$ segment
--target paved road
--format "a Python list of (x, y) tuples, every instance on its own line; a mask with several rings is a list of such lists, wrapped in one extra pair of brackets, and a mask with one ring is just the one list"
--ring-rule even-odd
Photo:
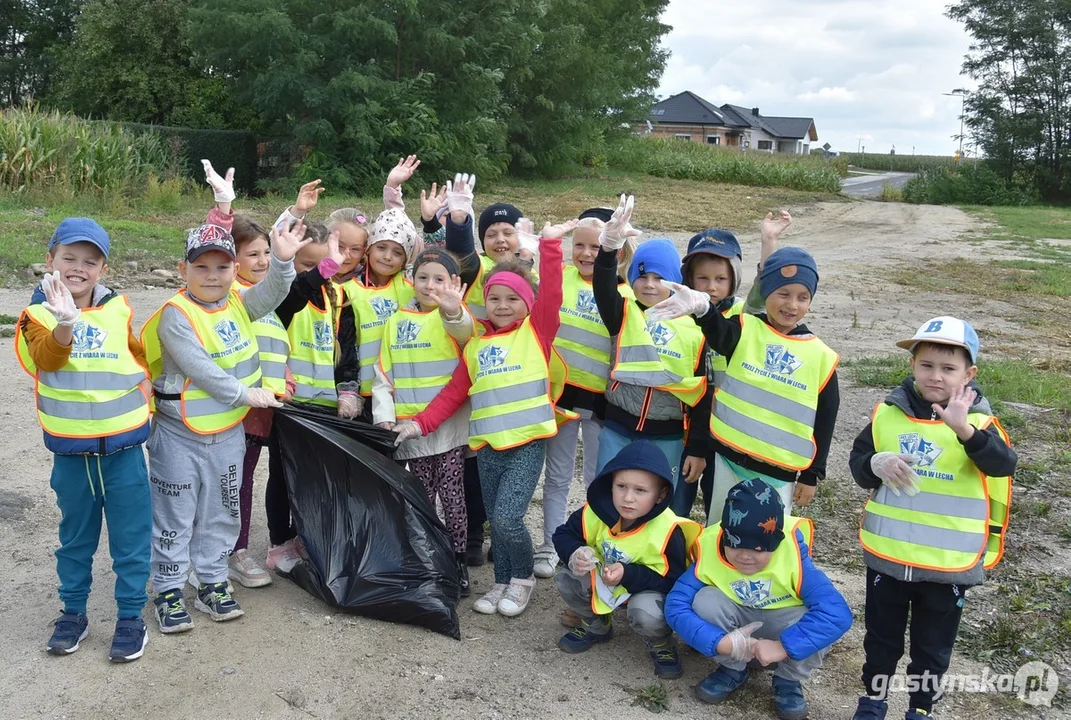
[(908, 173), (889, 172), (891, 173), (884, 173), (861, 175), (852, 175), (841, 180), (842, 193), (851, 197), (864, 198), (876, 197), (881, 195), (884, 185), (888, 184), (897, 188), (902, 188), (916, 174)]

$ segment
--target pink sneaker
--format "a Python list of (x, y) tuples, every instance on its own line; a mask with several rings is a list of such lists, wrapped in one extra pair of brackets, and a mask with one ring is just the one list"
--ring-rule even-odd
[(288, 541), (282, 544), (271, 546), (268, 551), (266, 561), (266, 567), (270, 570), (275, 570), (282, 573), (287, 573), (291, 572), (295, 565), (302, 560), (301, 555), (298, 550), (298, 542), (296, 538)]

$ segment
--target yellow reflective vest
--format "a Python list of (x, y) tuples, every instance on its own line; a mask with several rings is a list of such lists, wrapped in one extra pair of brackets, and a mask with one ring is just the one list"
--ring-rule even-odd
[(596, 393), (605, 392), (610, 373), (611, 341), (596, 304), (591, 282), (583, 279), (575, 265), (563, 268), (563, 299), (560, 311), (560, 326), (553, 345), (568, 367), (567, 384)]
[(808, 469), (815, 455), (814, 424), (819, 394), (831, 377), (840, 357), (815, 336), (794, 337), (781, 334), (757, 317), (742, 314), (738, 316), (742, 328), (740, 340), (730, 360), (721, 385), (715, 392), (710, 425), (711, 434), (725, 445), (777, 467), (798, 471)]
[(359, 363), (360, 395), (371, 396), (375, 365), (379, 359), (381, 344), (387, 322), (398, 310), (406, 306), (415, 295), (412, 283), (400, 272), (393, 276), (387, 285), (380, 287), (362, 285), (351, 279), (342, 285), (348, 303), (353, 309), (357, 330)]
[[(257, 341), (262, 375), (262, 386), (272, 390), (278, 396), (283, 396), (286, 391), (286, 374), (287, 360), (290, 350), (290, 343), (287, 330), (282, 324), (276, 313), (272, 312), (252, 322)], [(235, 282), (234, 287), (241, 295), (241, 290), (253, 285), (239, 278)]]
[[(680, 527), (684, 535), (688, 559), (692, 557), (694, 545), (702, 529), (701, 525), (691, 520), (679, 517), (668, 508), (647, 522), (626, 531), (616, 533), (599, 518), (589, 505), (585, 505), (582, 514), (582, 528), (586, 544), (593, 549), (600, 566), (616, 563), (642, 565), (664, 576), (670, 570), (665, 551), (674, 530)], [(601, 583), (600, 568), (591, 571), (592, 600), (591, 605), (593, 612), (602, 615), (612, 613), (613, 607), (610, 603), (618, 604), (628, 592), (623, 586), (607, 587)]]
[[(185, 315), (207, 353), (221, 369), (248, 387), (261, 387), (261, 374), (256, 336), (239, 294), (232, 288), (224, 305), (210, 312), (189, 298), (185, 289), (176, 294), (149, 319), (143, 328), (141, 340), (145, 350), (151, 376), (154, 381), (163, 373), (161, 346), (157, 330), (162, 310), (170, 305)], [(215, 434), (238, 425), (249, 411), (248, 407), (235, 408), (220, 402), (196, 386), (187, 378), (179, 396), (183, 422), (192, 431), (199, 434)]]
[(767, 566), (753, 575), (745, 575), (723, 558), (720, 551), (722, 534), (732, 535), (732, 527), (723, 528), (720, 522), (711, 525), (704, 529), (697, 542), (696, 576), (704, 584), (715, 587), (739, 606), (766, 610), (804, 605), (800, 595), (803, 578), (802, 556), (794, 534), (797, 529), (802, 531), (809, 550), (813, 541), (813, 524), (809, 519), (786, 516), (784, 523), (784, 538), (773, 553)]
[[(994, 567), (1002, 556), (1010, 508), (1012, 477), (991, 478), (983, 474), (966, 454), (954, 431), (942, 421), (911, 418), (898, 408), (882, 403), (875, 410), (872, 423), (875, 450), (915, 456), (913, 467), (918, 475), (920, 492), (916, 496), (893, 495), (884, 484), (874, 491), (865, 506), (860, 529), (860, 542), (865, 549), (877, 556), (906, 566), (949, 572), (970, 570), (982, 560), (986, 569)], [(995, 417), (981, 413), (970, 413), (967, 420), (982, 433), (993, 423), (1005, 441), (1010, 443), (1007, 435)]]
[(339, 306), (341, 292), (336, 286), (330, 284), (321, 287), (324, 309), (319, 308), (311, 302), (294, 315), (287, 330), (291, 351), (286, 363), (295, 382), (294, 400), (334, 408), (338, 403), (335, 378), (335, 349), (339, 315), (332, 310)]
[[(728, 364), (727, 358), (708, 347), (709, 359), (709, 369), (708, 382), (713, 382), (715, 388), (720, 387), (723, 381)], [(745, 307), (745, 300), (739, 299), (729, 308), (722, 313), (724, 317), (729, 318), (742, 314)]]
[[(464, 301), (471, 314), (478, 319), (487, 319), (483, 290), (486, 279), (491, 270), (495, 267), (496, 263), (493, 259), (486, 255), (479, 255), (480, 266), (476, 278), (465, 294)], [(531, 274), (534, 281), (538, 283), (538, 274), (533, 267)]]
[[(34, 378), (38, 420), (43, 430), (53, 436), (69, 438), (90, 438), (109, 437), (141, 428), (149, 420), (149, 399), (138, 385), (149, 376), (130, 350), (128, 341), (132, 318), (132, 311), (125, 296), (120, 296), (101, 306), (83, 309), (79, 320), (74, 327), (71, 353), (66, 364), (56, 372), (42, 372), (34, 363), (19, 323), (15, 342), (18, 360), (23, 369)], [(24, 312), (32, 321), (51, 331), (58, 325), (54, 316), (39, 303), (28, 307)]]
[(516, 328), (508, 333), (475, 337), (464, 347), (464, 355), (471, 382), (469, 393), (471, 405), (469, 447), (474, 450), (489, 444), (498, 451), (522, 445), (532, 440), (554, 436), (557, 431), (548, 364), (528, 316)]
[(386, 326), (379, 362), (381, 370), (393, 388), (396, 418), (400, 420), (413, 417), (425, 408), (447, 385), (460, 360), (461, 352), (456, 341), (447, 331), (437, 309), (427, 312), (402, 309), (390, 318)]
[(669, 392), (689, 406), (694, 406), (702, 397), (706, 389), (706, 377), (695, 377), (695, 371), (701, 362), (704, 339), (702, 332), (690, 316), (669, 320), (648, 321), (638, 305), (625, 299), (621, 331), (618, 336), (616, 353), (610, 375), (613, 380), (627, 384), (652, 388)]

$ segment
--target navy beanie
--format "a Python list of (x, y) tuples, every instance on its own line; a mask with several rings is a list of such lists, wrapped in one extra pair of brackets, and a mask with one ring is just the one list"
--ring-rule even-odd
[(807, 251), (796, 247), (785, 247), (774, 252), (766, 260), (761, 271), (759, 282), (760, 294), (764, 299), (781, 287), (790, 284), (802, 284), (808, 289), (812, 297), (816, 294), (819, 277), (815, 260)]
[(647, 471), (661, 478), (670, 488), (674, 488), (674, 477), (665, 455), (655, 443), (647, 440), (639, 440), (626, 445), (618, 454), (605, 465), (600, 473), (592, 484), (621, 470), (635, 469)]
[(762, 480), (756, 478), (742, 481), (730, 489), (723, 510), (721, 524), (725, 547), (739, 549), (774, 552), (784, 538), (784, 506), (777, 491)]
[(480, 216), (478, 224), (478, 232), (481, 243), (483, 242), (486, 231), (492, 225), (501, 222), (505, 222), (515, 226), (523, 216), (522, 212), (513, 205), (506, 203), (497, 203), (486, 207)]
[(628, 270), (628, 281), (631, 286), (643, 274), (654, 273), (666, 280), (681, 284), (682, 278), (680, 267), (680, 257), (675, 245), (671, 240), (663, 238), (655, 238), (639, 244), (633, 257)]
[(605, 223), (609, 222), (613, 215), (614, 211), (613, 209), (601, 207), (587, 209), (578, 216), (579, 221), (580, 220), (591, 217), (599, 220)]

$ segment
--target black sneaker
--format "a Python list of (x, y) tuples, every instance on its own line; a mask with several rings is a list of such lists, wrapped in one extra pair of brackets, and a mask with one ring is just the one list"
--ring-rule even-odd
[(467, 542), (467, 548), (465, 556), (465, 561), (468, 566), (480, 566), (484, 565), (486, 561), (483, 550), (483, 534), (476, 536), (469, 536)]
[(456, 564), (458, 577), (460, 588), (460, 597), (465, 598), (471, 596), (471, 587), (468, 569), (466, 562), (466, 553), (460, 552), (456, 554)]
[(227, 582), (204, 584), (200, 586), (195, 603), (195, 608), (210, 615), (213, 621), (220, 622), (232, 620), (242, 616), (244, 612), (239, 605), (233, 598), (227, 588)]
[(192, 618), (187, 611), (181, 589), (174, 589), (160, 594), (154, 599), (155, 613), (161, 632), (165, 634), (179, 633), (191, 630), (193, 626)]
[(64, 612), (54, 623), (54, 630), (45, 650), (50, 654), (59, 656), (71, 654), (78, 650), (80, 642), (88, 636), (88, 620), (86, 616)]
[(146, 627), (143, 620), (139, 617), (118, 620), (109, 654), (109, 658), (112, 662), (121, 663), (129, 662), (140, 658), (143, 654), (148, 641)]

